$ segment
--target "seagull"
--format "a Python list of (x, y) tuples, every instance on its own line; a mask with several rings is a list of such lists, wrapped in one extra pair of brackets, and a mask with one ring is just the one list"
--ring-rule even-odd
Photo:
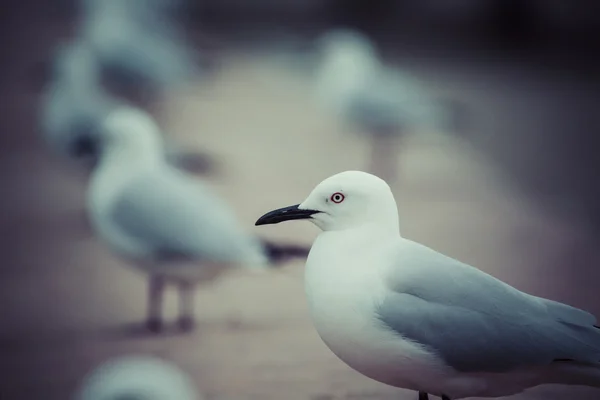
[(162, 326), (161, 313), (163, 291), (167, 283), (176, 284), (180, 293), (180, 315), (178, 324), (184, 331), (194, 327), (193, 306), (193, 292), (198, 283), (213, 280), (231, 266), (246, 266), (256, 271), (265, 271), (293, 257), (307, 257), (308, 249), (302, 246), (284, 245), (263, 240), (244, 230), (229, 206), (203, 182), (170, 165), (165, 160), (161, 135), (153, 119), (135, 107), (125, 106), (112, 112), (105, 121), (100, 161), (93, 171), (88, 189), (87, 208), (92, 227), (100, 238), (113, 250), (149, 276), (148, 315), (146, 326), (152, 332), (159, 332)]
[[(56, 153), (71, 159), (82, 161), (91, 167), (97, 162), (100, 150), (99, 143), (103, 134), (103, 122), (111, 112), (127, 103), (122, 99), (118, 99), (104, 89), (101, 80), (102, 69), (94, 50), (82, 38), (60, 44), (55, 54), (51, 75), (41, 99), (40, 116), (40, 127), (45, 143)], [(194, 173), (205, 174), (215, 171), (216, 162), (207, 153), (186, 150), (180, 143), (168, 140), (164, 147), (166, 156), (170, 163), (180, 168)], [(146, 112), (140, 109), (138, 113)]]
[(81, 6), (85, 14), (90, 13), (99, 12), (109, 7), (119, 7), (120, 10), (130, 13), (133, 18), (141, 18), (154, 15), (168, 14), (178, 10), (188, 0), (129, 0), (125, 2), (121, 0), (80, 0)]
[(81, 386), (75, 396), (76, 400), (201, 400), (202, 398), (190, 377), (177, 366), (158, 357), (143, 355), (126, 355), (110, 359), (91, 371), (84, 379)]
[(148, 0), (124, 1), (120, 0), (88, 0), (83, 3), (81, 21), (78, 34), (91, 45), (97, 55), (107, 81), (118, 91), (124, 93), (140, 92), (145, 94), (148, 89), (152, 93), (164, 91), (172, 87), (188, 82), (197, 72), (195, 55), (185, 40), (182, 32), (171, 17), (171, 10), (182, 1)]
[(600, 330), (592, 314), (565, 304), (527, 294), (475, 268), (401, 236), (396, 202), (388, 184), (378, 177), (361, 171), (346, 171), (327, 178), (317, 186), (302, 203), (269, 212), (258, 219), (256, 225), (274, 224), (289, 220), (309, 220), (322, 230), (314, 242), (306, 262), (305, 290), (313, 323), (323, 341), (343, 361), (358, 372), (382, 383), (419, 392), (419, 400), (426, 400), (432, 395), (451, 400), (473, 397), (500, 397), (518, 393), (528, 388), (547, 383), (600, 387)]
[(355, 30), (343, 29), (333, 29), (322, 35), (317, 41), (318, 63), (315, 82), (315, 95), (318, 103), (332, 113), (356, 126), (371, 137), (370, 171), (381, 176), (390, 181), (395, 180), (396, 160), (395, 142), (396, 138), (412, 130), (423, 128), (438, 130), (447, 128), (453, 120), (454, 112), (445, 103), (437, 102), (425, 88), (422, 82), (406, 72), (388, 68), (382, 63), (378, 50), (368, 37)]
[(79, 40), (63, 44), (56, 51), (48, 83), (45, 88), (41, 98), (40, 125), (44, 141), (55, 151), (64, 156), (76, 159), (92, 160), (96, 157), (97, 148), (96, 144), (98, 137), (101, 133), (99, 127), (110, 111), (115, 107), (116, 103), (103, 89), (100, 83), (100, 67), (92, 50), (84, 43)]

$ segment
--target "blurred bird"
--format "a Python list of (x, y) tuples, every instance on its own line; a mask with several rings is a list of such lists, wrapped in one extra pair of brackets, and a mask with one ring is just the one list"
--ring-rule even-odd
[(198, 283), (211, 280), (231, 266), (246, 266), (259, 270), (265, 270), (292, 257), (306, 257), (309, 248), (298, 246), (288, 246), (265, 242), (242, 229), (233, 212), (209, 187), (167, 164), (164, 159), (163, 144), (158, 127), (148, 115), (133, 107), (121, 107), (110, 114), (104, 125), (101, 159), (92, 177), (88, 193), (88, 211), (95, 231), (111, 248), (150, 276), (149, 283), (147, 328), (153, 331), (161, 330), (162, 293), (168, 281), (177, 285), (180, 293), (180, 316), (178, 322), (181, 329), (188, 330), (194, 326), (193, 309), (193, 292)]
[(335, 29), (326, 33), (318, 39), (319, 64), (316, 77), (316, 97), (321, 104), (342, 118), (356, 125), (371, 136), (372, 151), (369, 171), (389, 181), (393, 181), (395, 177), (396, 165), (395, 137), (417, 128), (443, 129), (449, 127), (452, 120), (453, 111), (440, 102), (436, 102), (426, 91), (418, 80), (406, 73), (389, 69), (382, 64), (374, 44), (365, 36), (356, 31), (341, 29)]
[(148, 16), (159, 15), (169, 15), (178, 10), (185, 4), (187, 0), (129, 0), (125, 1), (121, 0), (81, 0), (81, 8), (83, 12), (87, 14), (100, 12), (109, 8), (114, 8), (131, 14), (130, 17), (135, 18), (144, 18)]
[(82, 384), (75, 397), (76, 400), (199, 400), (203, 398), (188, 375), (178, 367), (157, 357), (130, 355), (114, 358), (102, 364), (85, 377)]
[(106, 94), (100, 84), (100, 70), (96, 59), (91, 49), (82, 42), (77, 41), (61, 45), (57, 51), (55, 61), (49, 77), (49, 81), (42, 96), (41, 109), (41, 127), (45, 142), (53, 149), (63, 156), (93, 160), (98, 150), (96, 145), (98, 137), (101, 133), (99, 129), (103, 120), (117, 103)]
[[(125, 101), (114, 97), (103, 88), (101, 80), (101, 67), (93, 50), (83, 39), (62, 43), (56, 52), (46, 87), (42, 95), (40, 114), (40, 126), (45, 142), (57, 153), (68, 158), (82, 161), (92, 167), (99, 157), (99, 142), (103, 133), (103, 122), (110, 112), (123, 105)], [(199, 151), (189, 151), (180, 144), (168, 139), (165, 148), (166, 156), (170, 163), (190, 172), (199, 173), (210, 173), (216, 170), (216, 162), (212, 157)]]
[(197, 59), (183, 37), (183, 33), (174, 20), (172, 10), (183, 2), (172, 0), (136, 0), (130, 1), (108, 0), (85, 0), (82, 9), (82, 18), (79, 35), (90, 43), (97, 55), (108, 84), (115, 90), (123, 94), (138, 93), (138, 96), (147, 97), (146, 94), (160, 92), (189, 81), (197, 71)]

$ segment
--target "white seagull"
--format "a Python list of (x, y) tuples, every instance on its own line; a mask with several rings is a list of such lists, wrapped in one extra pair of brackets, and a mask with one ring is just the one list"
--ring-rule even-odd
[(177, 25), (172, 15), (172, 9), (183, 1), (163, 0), (85, 0), (78, 35), (90, 44), (97, 56), (108, 82), (120, 91), (163, 91), (173, 86), (189, 82), (197, 72), (196, 55), (185, 39), (183, 31)]
[[(78, 39), (60, 44), (55, 54), (48, 83), (41, 98), (40, 111), (40, 126), (45, 143), (54, 151), (62, 156), (76, 160), (83, 160), (93, 167), (99, 156), (99, 143), (102, 139), (104, 121), (111, 112), (125, 104), (124, 100), (116, 98), (106, 91), (101, 82), (102, 68), (94, 51), (84, 40)], [(167, 139), (164, 147), (166, 156), (170, 163), (189, 172), (208, 173), (215, 170), (215, 161), (207, 153), (187, 151), (181, 144)], [(145, 112), (139, 109), (138, 114)]]
[(306, 263), (305, 286), (310, 311), (316, 329), (323, 340), (340, 359), (359, 372), (373, 379), (393, 386), (419, 391), (419, 399), (427, 399), (429, 394), (453, 400), (469, 397), (497, 397), (515, 394), (528, 388), (547, 383), (600, 387), (600, 330), (593, 315), (565, 304), (527, 294), (475, 268), (400, 236), (396, 201), (388, 184), (378, 177), (360, 171), (346, 171), (333, 176), (320, 183), (302, 203), (270, 212), (259, 218), (255, 225), (273, 224), (288, 220), (308, 219), (323, 231), (315, 240)]
[(315, 92), (317, 100), (322, 106), (341, 118), (353, 124), (370, 136), (372, 151), (369, 170), (391, 181), (395, 178), (397, 153), (395, 143), (396, 138), (410, 131), (424, 128), (438, 131), (449, 127), (455, 112), (444, 104), (435, 100), (419, 80), (405, 72), (388, 68), (382, 62), (376, 47), (367, 36), (353, 30), (337, 29), (326, 32), (317, 41), (319, 61), (315, 83)]
[(97, 150), (96, 146), (97, 138), (101, 135), (100, 128), (102, 122), (111, 110), (115, 107), (116, 103), (103, 89), (100, 82), (100, 67), (92, 50), (83, 41), (74, 41), (67, 43), (63, 43), (57, 50), (53, 61), (48, 83), (41, 98), (40, 115), (40, 126), (44, 140), (53, 150), (64, 156), (77, 159), (94, 159)]
[(75, 400), (199, 400), (203, 398), (198, 391), (190, 377), (180, 368), (171, 363), (154, 356), (136, 355), (128, 355), (114, 358), (103, 363), (85, 377), (75, 396)]
[(182, 329), (191, 329), (194, 324), (192, 295), (197, 284), (215, 278), (231, 266), (246, 266), (263, 270), (292, 257), (306, 257), (308, 249), (301, 246), (283, 245), (266, 242), (243, 229), (230, 207), (205, 184), (168, 164), (164, 156), (163, 143), (158, 127), (148, 115), (133, 107), (124, 106), (112, 112), (105, 121), (100, 161), (93, 172), (88, 190), (88, 212), (94, 230), (112, 249), (150, 276), (147, 328), (156, 332), (162, 327), (161, 314), (162, 294), (167, 283), (175, 283), (180, 289), (180, 317), (178, 323)]

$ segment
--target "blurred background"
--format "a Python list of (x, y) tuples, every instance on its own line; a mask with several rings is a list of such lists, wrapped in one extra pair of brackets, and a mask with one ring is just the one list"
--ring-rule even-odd
[[(300, 202), (320, 180), (346, 169), (365, 169), (370, 152), (367, 137), (352, 134), (353, 128), (317, 105), (310, 91), (310, 53), (315, 39), (330, 28), (344, 26), (360, 30), (378, 45), (385, 65), (412, 73), (438, 95), (462, 104), (462, 129), (441, 131), (415, 130), (405, 135), (398, 149), (397, 182), (392, 186), (399, 204), (402, 234), (471, 264), (529, 293), (562, 301), (600, 315), (600, 203), (598, 141), (600, 118), (599, 64), (600, 7), (595, 1), (523, 0), (394, 1), (390, 0), (187, 0), (179, 18), (187, 39), (201, 56), (202, 69), (196, 80), (153, 99), (148, 108), (167, 133), (189, 150), (207, 153), (218, 162), (218, 172), (204, 177), (233, 206), (241, 221), (260, 235), (310, 244), (318, 232), (311, 224), (285, 224), (259, 230), (252, 225), (265, 211)], [(208, 399), (414, 399), (417, 394), (384, 386), (352, 371), (332, 355), (314, 331), (305, 307), (302, 262), (297, 262), (274, 274), (256, 276), (234, 271), (200, 290), (196, 299), (199, 327), (194, 333), (147, 336), (133, 327), (144, 309), (145, 281), (98, 241), (83, 218), (86, 184), (84, 171), (47, 150), (39, 131), (39, 97), (48, 78), (47, 64), (59, 42), (73, 36), (79, 13), (76, 1), (4, 1), (0, 21), (2, 37), (0, 147), (1, 260), (0, 267), (0, 399), (65, 399), (71, 396), (86, 374), (108, 358), (131, 352), (151, 354), (172, 361), (187, 372)], [(517, 399), (595, 399), (598, 391), (545, 386), (512, 398)], [(168, 310), (174, 310), (175, 297), (168, 297)]]

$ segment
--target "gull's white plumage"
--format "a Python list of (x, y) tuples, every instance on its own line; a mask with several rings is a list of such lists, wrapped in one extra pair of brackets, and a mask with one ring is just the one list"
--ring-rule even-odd
[(147, 356), (130, 355), (115, 358), (103, 363), (84, 378), (82, 384), (75, 397), (78, 400), (201, 400), (202, 398), (189, 376), (178, 367), (157, 357)]
[(289, 219), (308, 218), (323, 230), (314, 242), (306, 264), (305, 284), (310, 313), (319, 335), (337, 356), (359, 372), (381, 382), (454, 400), (472, 396), (497, 397), (513, 394), (544, 383), (576, 384), (600, 387), (600, 330), (591, 314), (564, 304), (526, 294), (477, 269), (402, 237), (399, 232), (397, 207), (391, 190), (383, 180), (364, 172), (348, 171), (326, 179), (315, 188), (303, 203), (266, 214), (257, 221), (257, 225), (280, 222)]

